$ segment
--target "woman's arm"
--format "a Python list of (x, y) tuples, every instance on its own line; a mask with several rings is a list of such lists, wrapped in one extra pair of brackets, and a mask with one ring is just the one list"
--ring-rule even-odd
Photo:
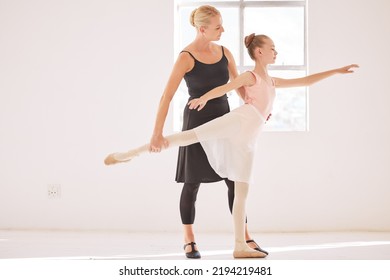
[[(228, 60), (228, 66), (230, 81), (233, 81), (238, 75), (238, 73), (235, 61), (233, 56), (230, 51), (226, 48), (224, 48), (225, 54)], [(236, 93), (243, 99), (245, 98), (245, 91), (243, 87), (241, 87), (236, 89), (235, 88)]]
[(186, 53), (181, 53), (176, 61), (169, 78), (166, 86), (160, 100), (159, 104), (152, 137), (151, 136), (149, 151), (154, 152), (159, 152), (163, 148), (167, 148), (168, 142), (163, 136), (163, 130), (170, 104), (176, 92), (178, 87), (186, 72), (190, 70), (193, 66), (193, 59)]
[(309, 86), (320, 81), (336, 74), (346, 74), (355, 72), (351, 69), (359, 67), (357, 64), (352, 64), (350, 65), (339, 68), (326, 71), (310, 75), (305, 77), (293, 79), (288, 79), (274, 78), (275, 82), (275, 86), (279, 88), (288, 87), (292, 87)]
[(232, 90), (234, 90), (244, 86), (250, 86), (254, 84), (255, 82), (255, 78), (252, 73), (248, 72), (245, 72), (232, 81), (224, 85), (215, 88), (206, 93), (199, 98), (196, 98), (189, 101), (188, 106), (189, 104), (189, 109), (198, 109), (199, 112), (204, 106), (205, 106), (208, 101), (212, 99), (217, 98)]

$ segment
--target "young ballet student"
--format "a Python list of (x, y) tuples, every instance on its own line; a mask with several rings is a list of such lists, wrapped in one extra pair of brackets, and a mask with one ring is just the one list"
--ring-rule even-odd
[[(193, 129), (180, 132), (166, 137), (168, 143), (167, 147), (187, 146), (199, 142), (202, 146), (212, 167), (218, 175), (234, 182), (235, 194), (232, 213), (233, 218), (235, 242), (233, 254), (234, 258), (260, 258), (267, 257), (266, 253), (250, 248), (245, 239), (245, 206), (249, 187), (253, 180), (253, 162), (257, 138), (267, 119), (271, 116), (272, 108), (275, 97), (275, 88), (308, 86), (334, 75), (353, 73), (353, 69), (359, 66), (354, 64), (294, 79), (285, 79), (269, 76), (267, 66), (275, 62), (277, 55), (274, 43), (268, 36), (251, 34), (245, 37), (245, 45), (251, 58), (255, 63), (254, 69), (243, 73), (232, 81), (211, 90), (200, 97), (189, 101), (188, 106), (189, 110), (202, 110), (210, 101), (223, 95), (227, 92), (241, 87), (245, 88), (245, 104), (220, 117), (210, 121)], [(149, 143), (125, 152), (114, 153), (107, 156), (105, 160), (106, 165), (129, 161), (133, 158), (149, 151)]]

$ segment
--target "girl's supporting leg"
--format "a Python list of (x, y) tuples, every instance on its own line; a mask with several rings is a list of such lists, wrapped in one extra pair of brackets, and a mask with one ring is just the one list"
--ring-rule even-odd
[[(234, 203), (234, 199), (235, 193), (234, 194), (235, 183), (232, 181), (228, 179), (225, 179), (225, 182), (228, 188), (228, 199), (230, 212), (232, 213), (232, 211)], [(268, 254), (268, 252), (267, 252), (260, 248), (260, 247), (253, 239), (250, 234), (248, 228), (247, 219), (246, 217), (245, 224), (245, 238), (246, 242), (250, 248), (263, 251), (264, 252)]]
[(266, 257), (265, 253), (250, 248), (246, 242), (245, 233), (245, 229), (246, 209), (245, 209), (247, 194), (248, 196), (249, 186), (247, 183), (239, 182), (235, 182), (235, 192), (233, 208), (233, 218), (235, 238), (235, 246), (233, 254), (234, 258), (261, 258)]
[[(149, 152), (149, 144), (145, 144), (135, 149), (130, 150), (126, 152), (115, 153), (108, 155), (104, 161), (106, 165), (110, 165), (118, 163), (125, 162), (129, 161), (135, 157), (147, 152)], [(167, 141), (168, 139), (169, 146), (168, 148), (172, 147), (181, 146), (187, 146), (199, 142), (195, 133), (194, 130), (186, 130), (188, 131), (183, 131), (166, 137)]]

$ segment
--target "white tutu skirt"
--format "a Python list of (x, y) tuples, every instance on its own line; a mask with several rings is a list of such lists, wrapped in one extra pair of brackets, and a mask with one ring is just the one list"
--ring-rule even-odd
[(194, 128), (195, 133), (205, 152), (211, 166), (220, 177), (229, 179), (233, 181), (249, 183), (253, 182), (252, 176), (254, 156), (258, 135), (262, 128), (265, 122), (264, 118), (254, 106), (249, 104), (244, 104), (236, 109), (220, 117)]

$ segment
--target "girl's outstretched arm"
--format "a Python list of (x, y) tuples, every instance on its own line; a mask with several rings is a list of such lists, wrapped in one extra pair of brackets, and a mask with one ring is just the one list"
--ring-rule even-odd
[(188, 103), (190, 109), (198, 109), (199, 112), (204, 106), (205, 106), (208, 101), (212, 99), (217, 98), (232, 90), (234, 90), (244, 86), (250, 86), (254, 84), (255, 83), (255, 79), (253, 75), (249, 72), (245, 72), (238, 76), (237, 78), (230, 82), (221, 86), (217, 87), (206, 93), (199, 98), (192, 99)]
[(275, 82), (275, 86), (279, 88), (288, 87), (292, 87), (309, 86), (320, 81), (336, 74), (343, 74), (354, 73), (353, 68), (357, 68), (360, 67), (356, 64), (352, 64), (347, 66), (346, 66), (314, 74), (305, 77), (293, 79), (288, 79), (274, 78)]

